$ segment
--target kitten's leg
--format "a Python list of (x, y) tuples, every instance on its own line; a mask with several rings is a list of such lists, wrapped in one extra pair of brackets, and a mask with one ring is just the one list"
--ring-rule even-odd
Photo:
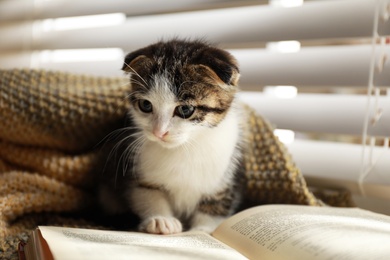
[(201, 230), (210, 233), (215, 230), (215, 229), (223, 220), (232, 215), (235, 210), (238, 206), (241, 199), (241, 195), (235, 191), (235, 186), (231, 185), (225, 189), (212, 195), (203, 198), (198, 206), (198, 208), (194, 215), (193, 214), (191, 229)]
[(165, 193), (157, 189), (144, 188), (140, 187), (135, 187), (132, 191), (130, 197), (131, 202), (131, 206), (134, 212), (141, 218), (141, 222), (139, 226), (139, 230), (144, 232), (156, 234), (169, 234), (178, 233), (182, 231), (182, 224), (178, 219), (173, 216), (173, 213), (167, 197)]
[(196, 212), (192, 220), (192, 225), (191, 230), (196, 230), (203, 231), (209, 233), (213, 232), (221, 223), (227, 217), (223, 216), (219, 216), (209, 215), (209, 214), (198, 211), (199, 212)]

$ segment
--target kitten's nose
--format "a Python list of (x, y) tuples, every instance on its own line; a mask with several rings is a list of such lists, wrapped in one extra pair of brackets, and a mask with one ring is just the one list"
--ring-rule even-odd
[(153, 135), (162, 140), (167, 136), (169, 132), (167, 131), (163, 131), (156, 129), (154, 130), (153, 131)]

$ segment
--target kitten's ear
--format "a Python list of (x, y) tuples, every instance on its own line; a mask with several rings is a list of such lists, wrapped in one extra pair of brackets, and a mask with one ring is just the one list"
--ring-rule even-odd
[(141, 67), (146, 68), (150, 66), (151, 65), (151, 61), (148, 57), (143, 54), (144, 53), (143, 50), (138, 50), (140, 51), (137, 51), (130, 53), (125, 57), (123, 67), (122, 65), (122, 70), (126, 72), (133, 73), (139, 68)]
[(210, 68), (225, 84), (237, 86), (239, 77), (240, 76), (237, 62), (235, 58), (231, 54), (226, 51), (216, 48), (210, 47), (203, 51), (196, 59), (196, 63), (204, 65)]

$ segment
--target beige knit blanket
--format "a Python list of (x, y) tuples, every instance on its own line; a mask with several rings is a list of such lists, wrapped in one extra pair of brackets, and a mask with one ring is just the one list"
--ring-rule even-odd
[[(84, 76), (58, 72), (30, 70), (0, 70), (0, 259), (15, 259), (18, 240), (27, 241), (28, 233), (38, 225), (57, 225), (91, 227), (96, 227), (96, 223), (78, 216), (78, 212), (86, 209), (94, 203), (94, 199), (89, 190), (94, 180), (94, 169), (99, 153), (95, 146), (108, 134), (120, 125), (127, 109), (126, 90), (129, 86), (125, 79)], [(248, 118), (246, 135), (248, 146), (244, 148), (247, 182), (246, 191), (247, 201), (253, 204), (280, 203), (323, 205), (321, 201), (310, 192), (300, 172), (281, 143), (275, 137), (270, 125), (248, 108)], [(351, 205), (348, 196), (338, 194), (337, 199), (333, 204), (343, 206)]]

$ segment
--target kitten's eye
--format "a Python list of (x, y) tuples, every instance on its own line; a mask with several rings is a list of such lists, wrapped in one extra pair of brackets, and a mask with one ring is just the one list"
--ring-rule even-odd
[(138, 101), (138, 105), (141, 111), (145, 113), (151, 113), (153, 111), (153, 107), (151, 102), (147, 100), (142, 99)]
[(175, 115), (176, 115), (182, 118), (186, 119), (190, 117), (194, 113), (195, 109), (195, 107), (188, 105), (185, 105), (181, 106), (177, 106), (175, 110)]

